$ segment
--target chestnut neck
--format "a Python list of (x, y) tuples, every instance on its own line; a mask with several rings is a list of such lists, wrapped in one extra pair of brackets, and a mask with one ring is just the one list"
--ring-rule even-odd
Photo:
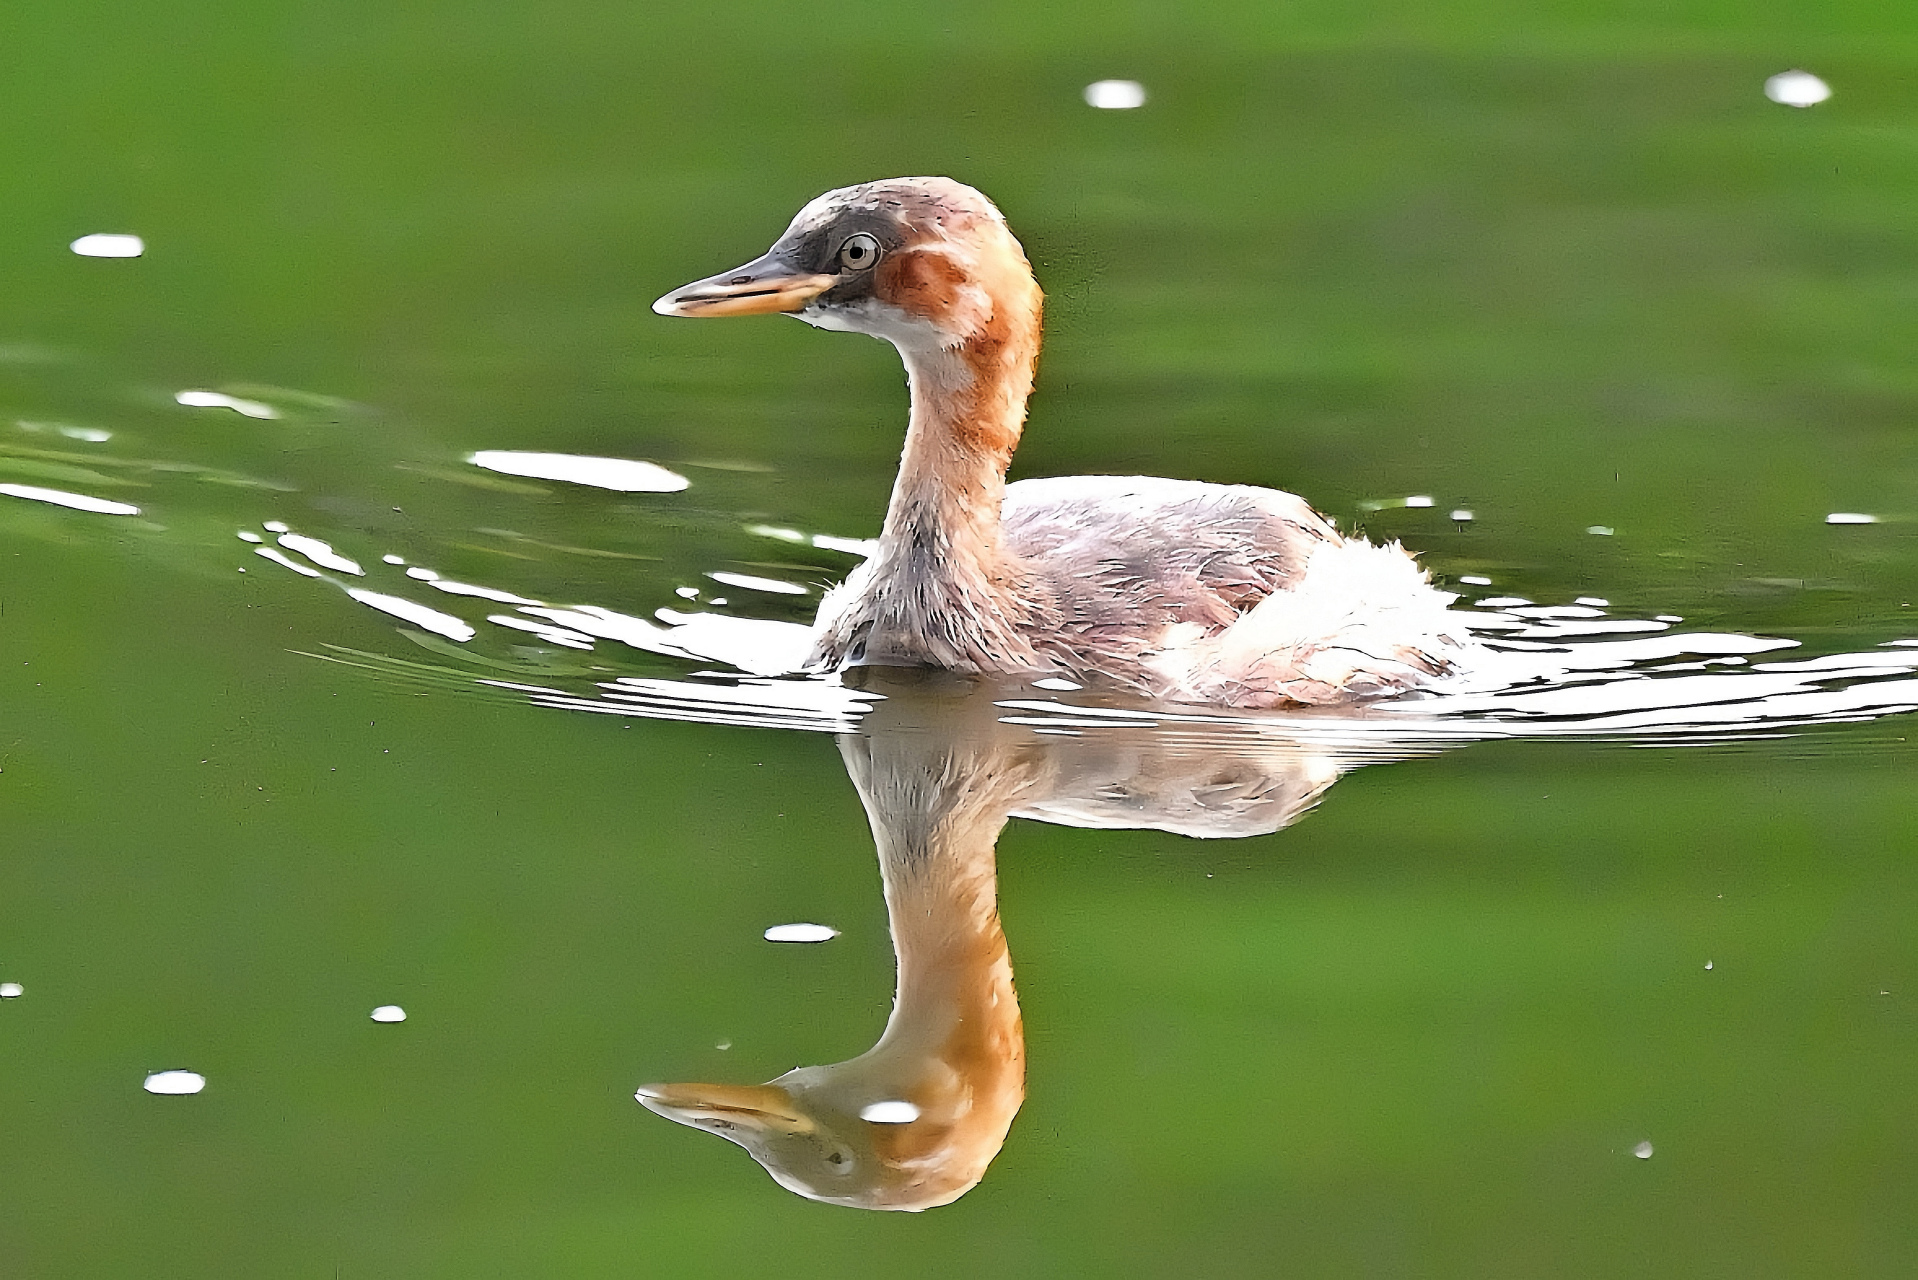
[(899, 469), (880, 538), (880, 559), (936, 576), (979, 574), (988, 582), (1002, 579), (1008, 566), (999, 525), (1007, 469), (1023, 428), (1038, 355), (1039, 317), (1013, 314), (1014, 308), (1001, 304), (993, 321), (965, 340), (951, 346), (899, 344), (910, 386), (911, 412)]

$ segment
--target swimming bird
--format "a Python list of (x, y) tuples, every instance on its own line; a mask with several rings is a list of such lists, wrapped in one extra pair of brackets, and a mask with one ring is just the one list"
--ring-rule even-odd
[(875, 553), (822, 600), (806, 667), (919, 666), (979, 673), (1067, 677), (1168, 701), (1251, 707), (1330, 703), (1401, 693), (1454, 671), (1471, 647), (1464, 628), (1446, 613), (1450, 600), (1403, 549), (1345, 537), (1298, 496), (1267, 488), (1121, 475), (1005, 481), (1024, 424), (1040, 346), (1043, 297), (1023, 249), (992, 202), (975, 189), (941, 176), (882, 180), (829, 192), (808, 203), (766, 253), (739, 267), (676, 289), (653, 304), (661, 315), (692, 317), (785, 313), (820, 328), (864, 333), (892, 342), (905, 362), (912, 404), (900, 467)]

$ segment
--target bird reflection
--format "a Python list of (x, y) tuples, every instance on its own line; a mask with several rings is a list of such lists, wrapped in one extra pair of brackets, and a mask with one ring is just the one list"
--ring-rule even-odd
[(720, 1135), (747, 1150), (783, 1187), (811, 1199), (860, 1208), (917, 1211), (953, 1202), (977, 1183), (1002, 1146), (1024, 1096), (1025, 1048), (1007, 944), (997, 912), (995, 850), (998, 835), (1012, 815), (1091, 828), (1155, 828), (1198, 837), (1246, 836), (1276, 831), (1311, 807), (1342, 771), (1337, 755), (1273, 733), (1257, 721), (1214, 723), (1203, 740), (1173, 737), (1149, 722), (1046, 733), (1004, 711), (1007, 689), (951, 676), (872, 669), (868, 688), (885, 695), (856, 731), (839, 737), (841, 754), (867, 813), (877, 848), (897, 965), (895, 1008), (878, 1042), (864, 1054), (832, 1065), (800, 1067), (764, 1084), (671, 1083), (644, 1086), (636, 1099), (661, 1116)]

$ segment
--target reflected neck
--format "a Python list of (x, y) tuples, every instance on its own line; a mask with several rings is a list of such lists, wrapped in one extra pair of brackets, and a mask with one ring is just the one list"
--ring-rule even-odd
[[(965, 832), (945, 832), (941, 849), (881, 846), (882, 870), (898, 968), (894, 1010), (870, 1057), (889, 1059), (927, 1083), (961, 1078), (973, 1092), (996, 1092), (1023, 1079), (1023, 1039), (1008, 950), (996, 906), (996, 869), (993, 843), (1005, 819), (1002, 814)], [(964, 847), (946, 841), (962, 836)]]
[(923, 756), (909, 746), (900, 754), (878, 749), (866, 768), (855, 769), (878, 849), (897, 964), (896, 1002), (883, 1034), (871, 1050), (848, 1064), (882, 1095), (910, 1101), (930, 1120), (953, 1123), (970, 1116), (1001, 1140), (1023, 1096), (1024, 1058), (1023, 1033), (1006, 942), (996, 907), (995, 843), (1025, 775), (1016, 767), (954, 775), (953, 762), (938, 752)]

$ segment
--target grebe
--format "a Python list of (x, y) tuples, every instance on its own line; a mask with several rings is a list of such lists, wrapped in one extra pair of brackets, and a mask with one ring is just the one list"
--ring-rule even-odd
[(1069, 676), (1171, 701), (1254, 707), (1338, 702), (1411, 690), (1455, 669), (1470, 641), (1445, 609), (1450, 601), (1401, 547), (1347, 539), (1295, 495), (1262, 488), (1143, 477), (1091, 476), (1004, 482), (1022, 428), (1040, 345), (1042, 294), (1022, 248), (986, 196), (946, 177), (888, 179), (825, 193), (805, 206), (768, 252), (742, 266), (677, 289), (653, 304), (659, 314), (692, 317), (786, 312), (816, 327), (866, 333), (893, 343), (908, 369), (911, 411), (901, 463), (875, 554), (822, 600), (807, 667), (924, 666), (967, 672)]

